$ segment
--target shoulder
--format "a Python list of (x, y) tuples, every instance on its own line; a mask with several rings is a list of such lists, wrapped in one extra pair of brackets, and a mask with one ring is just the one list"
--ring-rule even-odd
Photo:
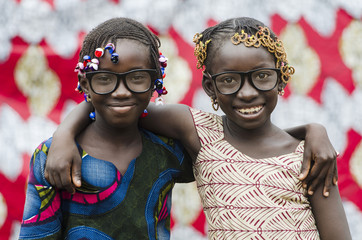
[(216, 124), (217, 125), (219, 126), (222, 125), (222, 117), (219, 115), (213, 113), (207, 112), (201, 110), (193, 109), (195, 108), (190, 108), (190, 111), (194, 121), (195, 125), (209, 126), (211, 127)]
[(37, 159), (41, 160), (45, 165), (45, 161), (47, 156), (52, 142), (52, 138), (50, 138), (40, 143), (36, 148), (33, 153), (32, 160), (35, 161)]
[(171, 152), (178, 151), (182, 151), (183, 149), (183, 145), (178, 140), (171, 138), (159, 135), (157, 135), (147, 130), (143, 129), (141, 129), (141, 132), (145, 141), (149, 142), (150, 144), (155, 145), (161, 148), (163, 148), (166, 150), (173, 151)]
[(201, 146), (205, 145), (205, 144), (218, 141), (224, 138), (224, 130), (222, 116), (216, 114), (194, 109), (190, 109), (193, 119), (194, 119), (194, 123), (198, 136)]
[(30, 160), (29, 169), (30, 170), (29, 175), (29, 182), (32, 183), (37, 183), (45, 185), (50, 185), (46, 180), (44, 176), (45, 166), (49, 150), (52, 142), (52, 138), (50, 138), (37, 145), (39, 146), (35, 149), (33, 154)]

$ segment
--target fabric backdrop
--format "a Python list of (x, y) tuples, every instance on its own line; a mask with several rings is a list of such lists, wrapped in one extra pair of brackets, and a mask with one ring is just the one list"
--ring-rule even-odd
[[(338, 153), (339, 187), (354, 240), (362, 238), (362, 142), (362, 21), (362, 5), (360, 0), (306, 0), (302, 1), (294, 0), (285, 1), (271, 0), (200, 0), (196, 1), (186, 0), (56, 0), (0, 0), (0, 165), (0, 239), (17, 239), (24, 203), (29, 160), (34, 149), (41, 141), (51, 136), (59, 122), (82, 98), (74, 90), (77, 79), (73, 71), (78, 58), (79, 48), (85, 33), (101, 22), (111, 17), (124, 16), (139, 20), (160, 36), (162, 43), (161, 51), (169, 58), (165, 84), (169, 92), (165, 100), (170, 103), (180, 102), (207, 111), (212, 111), (211, 104), (201, 86), (201, 72), (197, 70), (193, 50), (192, 38), (195, 33), (230, 17), (249, 16), (259, 19), (272, 28), (285, 43), (290, 63), (296, 68), (296, 72), (284, 95), (279, 101), (273, 120), (283, 128), (311, 122), (319, 122), (327, 128), (331, 140)], [(195, 184), (175, 185), (172, 214), (172, 239), (206, 239), (207, 228)]]

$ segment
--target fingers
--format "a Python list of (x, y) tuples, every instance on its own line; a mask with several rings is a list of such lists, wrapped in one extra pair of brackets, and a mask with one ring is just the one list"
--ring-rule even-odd
[(81, 163), (82, 161), (80, 156), (79, 156), (75, 158), (72, 165), (72, 178), (73, 184), (77, 187), (81, 187)]
[(50, 184), (58, 189), (64, 189), (70, 193), (74, 193), (75, 192), (75, 188), (72, 184), (70, 174), (70, 166), (66, 164), (64, 164), (60, 161), (57, 161), (58, 164), (55, 166), (51, 165), (50, 162), (47, 162), (45, 170), (45, 176), (47, 180)]
[(49, 174), (46, 168), (45, 168), (44, 172), (44, 176), (47, 181), (47, 182), (51, 184), (50, 182), (49, 175)]
[(53, 175), (49, 174), (46, 170), (45, 175), (45, 177), (49, 184), (53, 186), (55, 186), (55, 181), (54, 183)]
[[(312, 156), (310, 155), (310, 151), (307, 151), (307, 148), (304, 152), (303, 157), (303, 161), (301, 169), (301, 172), (299, 176), (299, 180), (303, 181), (308, 175), (311, 167), (312, 161)], [(305, 188), (307, 187), (304, 183), (303, 187)]]
[(307, 176), (303, 181), (303, 188), (307, 189), (308, 187), (308, 193), (309, 195), (313, 195), (315, 187), (320, 181), (320, 179), (316, 177), (319, 176), (322, 169), (321, 164), (315, 163), (310, 170), (310, 171)]
[(338, 172), (336, 164), (335, 165), (333, 177), (333, 184), (336, 185), (337, 185), (338, 181)]
[(319, 167), (316, 165), (315, 164), (316, 168), (315, 169), (313, 165), (310, 175), (311, 175), (311, 178), (308, 177), (309, 181), (308, 191), (308, 195), (313, 195), (318, 186), (322, 183), (325, 178), (326, 175), (328, 170), (324, 167)]
[(75, 188), (72, 183), (71, 178), (69, 174), (70, 174), (70, 168), (69, 171), (63, 172), (62, 173), (60, 176), (61, 184), (62, 184), (61, 188), (64, 189), (70, 193), (73, 194), (75, 193)]
[(327, 173), (327, 177), (326, 175), (323, 191), (323, 195), (326, 197), (330, 196), (329, 195), (330, 189), (333, 183), (333, 179), (335, 172), (335, 165), (332, 164), (329, 168)]
[(58, 174), (52, 174), (53, 181), (54, 183), (52, 185), (57, 188), (60, 189), (64, 188), (63, 187), (61, 179)]

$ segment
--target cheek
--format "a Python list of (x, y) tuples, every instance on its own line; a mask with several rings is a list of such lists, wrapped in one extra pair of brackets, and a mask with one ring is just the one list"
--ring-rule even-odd
[(279, 95), (278, 94), (277, 90), (273, 90), (269, 96), (268, 99), (269, 104), (272, 109), (270, 110), (272, 111), (274, 110), (278, 102)]
[[(149, 103), (152, 97), (153, 92), (152, 91), (148, 91), (150, 92), (144, 93), (139, 95), (138, 98), (139, 102), (146, 107)], [(156, 92), (156, 96), (157, 98), (157, 94)]]

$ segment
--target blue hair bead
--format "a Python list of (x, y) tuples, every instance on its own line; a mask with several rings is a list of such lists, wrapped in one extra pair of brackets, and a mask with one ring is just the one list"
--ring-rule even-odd
[(116, 53), (112, 53), (111, 57), (111, 61), (115, 64), (118, 63), (118, 56), (120, 56)]

